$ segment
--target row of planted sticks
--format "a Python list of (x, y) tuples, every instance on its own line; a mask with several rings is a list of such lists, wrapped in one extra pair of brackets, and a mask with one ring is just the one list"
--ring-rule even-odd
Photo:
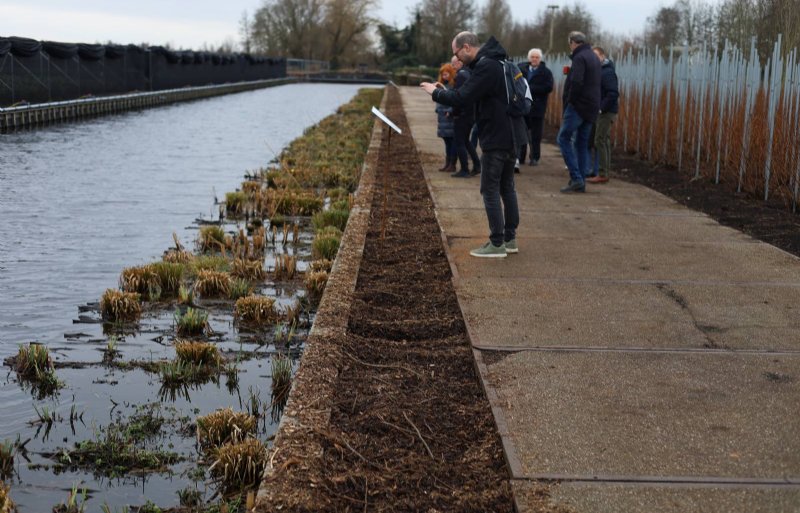
[[(627, 53), (615, 61), (620, 91), (620, 111), (612, 131), (612, 140), (615, 146), (653, 162), (674, 166), (697, 179), (701, 177), (731, 185), (739, 192), (782, 202), (796, 211), (800, 189), (800, 54), (797, 49), (783, 52), (779, 35), (770, 58), (763, 65), (756, 50), (754, 37), (748, 52), (726, 43), (722, 50), (705, 47), (691, 49), (687, 47)], [(554, 73), (556, 85), (548, 105), (548, 122), (558, 125), (561, 121), (564, 74)], [(569, 56), (555, 56), (555, 64), (569, 63)]]

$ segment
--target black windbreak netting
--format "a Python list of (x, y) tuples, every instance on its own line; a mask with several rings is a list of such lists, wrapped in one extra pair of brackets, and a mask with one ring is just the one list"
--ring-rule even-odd
[(146, 91), (286, 77), (286, 60), (246, 54), (222, 54), (210, 52), (176, 51), (157, 46), (146, 49), (135, 45), (105, 45), (44, 41), (15, 37), (0, 37), (0, 107), (26, 103), (37, 103), (139, 91)]

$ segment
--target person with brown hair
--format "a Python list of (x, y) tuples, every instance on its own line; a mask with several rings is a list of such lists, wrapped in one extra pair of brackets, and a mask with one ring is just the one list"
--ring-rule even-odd
[[(437, 136), (443, 139), (445, 146), (445, 153), (446, 158), (445, 163), (438, 171), (454, 173), (457, 157), (455, 138), (455, 131), (452, 107), (437, 102), (435, 110), (437, 114)], [(436, 86), (445, 89), (450, 89), (454, 86), (456, 73), (454, 68), (449, 62), (440, 67), (438, 79)]]

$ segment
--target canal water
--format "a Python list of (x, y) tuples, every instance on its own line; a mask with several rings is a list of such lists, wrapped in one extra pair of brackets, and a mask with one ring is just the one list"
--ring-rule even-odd
[[(0, 361), (16, 353), (19, 344), (30, 342), (46, 343), (61, 366), (56, 373), (65, 386), (56, 396), (41, 397), (22, 385), (5, 366), (0, 381), (0, 440), (27, 442), (25, 456), (16, 458), (14, 475), (5, 479), (21, 512), (49, 511), (75, 487), (88, 489), (88, 511), (142, 504), (149, 500), (162, 507), (178, 505), (178, 490), (195, 489), (207, 501), (216, 491), (206, 475), (198, 474), (191, 458), (160, 473), (107, 476), (85, 469), (67, 469), (53, 465), (53, 454), (93, 437), (107, 425), (143, 410), (155, 411), (169, 428), (151, 444), (170, 447), (181, 455), (197, 450), (189, 433), (194, 417), (224, 406), (240, 409), (256, 400), (269, 404), (269, 348), (263, 349), (263, 357), (241, 362), (238, 386), (216, 382), (169, 395), (159, 388), (158, 377), (138, 369), (123, 371), (99, 365), (108, 341), (99, 324), (80, 322), (79, 306), (98, 301), (104, 289), (116, 287), (121, 269), (158, 260), (176, 232), (185, 246), (192, 248), (197, 232), (197, 221), (218, 218), (217, 200), (240, 185), (245, 172), (264, 167), (294, 138), (354, 96), (359, 86), (299, 84), (270, 88), (19, 133), (0, 135)], [(159, 359), (173, 354), (163, 334), (172, 324), (172, 313), (153, 313), (140, 332), (122, 337), (118, 344), (123, 359)], [(228, 314), (211, 318), (215, 331), (229, 334), (217, 341), (232, 352), (243, 345)], [(56, 421), (47, 429), (36, 419), (44, 408), (55, 413)], [(266, 418), (259, 433), (263, 440), (274, 431), (276, 418)], [(278, 297), (292, 293), (271, 285), (260, 292)], [(305, 249), (293, 249), (302, 257)]]

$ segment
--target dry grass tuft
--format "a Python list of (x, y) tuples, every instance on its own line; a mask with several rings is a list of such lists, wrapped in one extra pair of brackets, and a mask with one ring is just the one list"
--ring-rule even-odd
[(15, 505), (11, 499), (9, 492), (10, 492), (10, 488), (1, 481), (0, 482), (0, 513), (15, 513), (17, 510)]
[(234, 307), (236, 319), (242, 322), (257, 325), (262, 325), (274, 323), (278, 320), (278, 316), (274, 307), (275, 301), (271, 298), (255, 295), (251, 295), (237, 300)]
[(205, 449), (215, 449), (227, 443), (243, 441), (247, 436), (255, 433), (257, 424), (256, 417), (244, 412), (235, 412), (230, 408), (225, 408), (197, 418), (197, 437), (199, 445)]
[(209, 270), (204, 270), (199, 272), (194, 286), (197, 293), (206, 298), (219, 297), (228, 297), (230, 286), (230, 274), (225, 272), (221, 272)]
[(195, 365), (218, 366), (221, 361), (221, 357), (217, 347), (213, 343), (198, 341), (175, 340), (175, 349), (178, 360), (186, 363), (190, 363)]
[(160, 297), (162, 290), (160, 279), (154, 268), (149, 265), (139, 266), (126, 268), (122, 271), (119, 282), (120, 288), (124, 291), (138, 293), (143, 297), (157, 299)]
[(274, 280), (290, 280), (295, 276), (297, 269), (297, 261), (296, 257), (290, 255), (282, 254), (275, 257), (275, 263)]
[(231, 443), (221, 446), (218, 451), (216, 460), (209, 469), (212, 477), (219, 482), (222, 489), (227, 493), (248, 490), (257, 488), (260, 483), (268, 462), (268, 453), (266, 448), (258, 439), (248, 438), (239, 443)]
[(263, 261), (260, 259), (256, 260), (252, 260), (240, 258), (236, 258), (233, 263), (231, 274), (234, 276), (251, 281), (258, 281), (266, 279), (266, 271), (264, 270)]
[(190, 263), (194, 257), (190, 252), (183, 250), (179, 250), (171, 249), (164, 253), (162, 259), (164, 262), (186, 264)]
[(133, 322), (139, 319), (141, 315), (140, 294), (132, 292), (124, 292), (114, 289), (107, 289), (101, 298), (100, 307), (102, 317), (105, 321), (114, 322)]
[(197, 242), (198, 248), (201, 252), (219, 251), (223, 251), (225, 247), (225, 233), (222, 227), (211, 225), (213, 226), (202, 226), (200, 229)]
[(311, 299), (319, 300), (323, 294), (328, 278), (328, 272), (322, 270), (320, 271), (311, 271), (306, 274), (305, 283), (306, 288)]

